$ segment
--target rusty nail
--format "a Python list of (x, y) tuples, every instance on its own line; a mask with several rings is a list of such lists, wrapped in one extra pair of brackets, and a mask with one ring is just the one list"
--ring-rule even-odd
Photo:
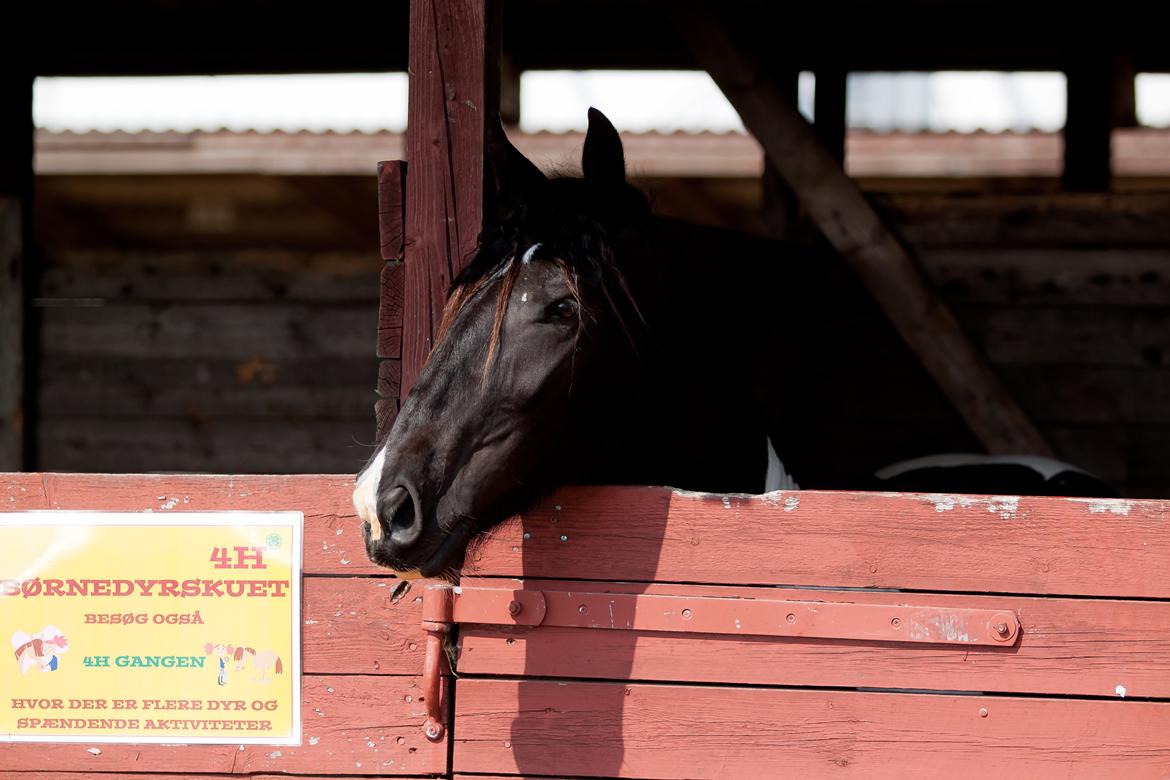
[(514, 617), (518, 615), (522, 612), (523, 606), (520, 602), (513, 600), (508, 605), (508, 611), (510, 615)]
[(989, 713), (987, 708), (980, 708), (979, 713), (980, 718), (987, 718)]

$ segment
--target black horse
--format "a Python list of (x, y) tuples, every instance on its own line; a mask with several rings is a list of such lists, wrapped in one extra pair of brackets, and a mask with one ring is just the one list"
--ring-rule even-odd
[[(787, 485), (766, 431), (766, 362), (781, 353), (786, 340), (782, 297), (799, 293), (792, 274), (800, 259), (795, 248), (788, 264), (773, 257), (727, 256), (734, 250), (680, 224), (653, 218), (646, 198), (626, 181), (623, 148), (616, 130), (600, 112), (591, 109), (582, 158), (583, 178), (547, 178), (498, 132), (490, 152), (503, 219), (483, 234), (475, 257), (453, 285), (432, 354), (403, 406), (387, 440), (359, 478), (354, 497), (372, 561), (391, 568), (437, 575), (457, 566), (471, 538), (519, 510), (542, 493), (560, 484), (658, 484), (702, 491), (752, 493)], [(905, 488), (906, 473), (898, 472), (899, 488)]]

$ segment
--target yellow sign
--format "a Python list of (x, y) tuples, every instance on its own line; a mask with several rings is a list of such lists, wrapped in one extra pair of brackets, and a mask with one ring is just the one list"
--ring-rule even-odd
[(0, 741), (300, 744), (300, 586), (302, 514), (293, 512), (233, 512), (171, 515), (82, 512), (0, 513), (0, 650), (8, 640), (11, 648), (0, 659)]

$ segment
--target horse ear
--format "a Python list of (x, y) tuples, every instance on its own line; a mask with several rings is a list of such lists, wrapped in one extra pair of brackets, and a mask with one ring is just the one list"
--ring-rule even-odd
[(487, 162), (495, 191), (497, 207), (501, 216), (524, 202), (540, 197), (548, 179), (536, 166), (514, 147), (507, 136), (498, 113), (494, 120), (489, 120), (487, 132)]
[(601, 111), (591, 107), (588, 112), (588, 129), (584, 143), (582, 159), (582, 167), (585, 179), (604, 185), (617, 185), (625, 182), (625, 169), (623, 145), (619, 135), (613, 125)]

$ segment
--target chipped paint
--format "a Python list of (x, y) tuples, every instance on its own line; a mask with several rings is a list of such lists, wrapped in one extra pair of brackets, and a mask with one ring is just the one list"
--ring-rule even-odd
[(725, 495), (726, 496), (722, 496), (722, 502), (724, 509), (731, 509), (731, 502), (730, 497)]
[(1131, 501), (1123, 499), (1103, 499), (1097, 498), (1093, 499), (1077, 498), (1076, 497), (1068, 500), (1083, 504), (1087, 507), (1090, 514), (1112, 514), (1118, 516), (1128, 516), (1133, 506)]
[(784, 512), (790, 512), (795, 511), (800, 506), (800, 500), (799, 496), (787, 496), (784, 500)]
[(283, 755), (282, 751), (276, 750), (278, 751), (273, 751), (267, 754), (269, 759), (275, 759), (279, 758)]
[(96, 747), (92, 747), (87, 749), (86, 753), (87, 752), (95, 756), (99, 756), (102, 754), (102, 750)]
[(1015, 519), (1019, 512), (1020, 496), (975, 496), (959, 494), (927, 493), (915, 496), (920, 500), (933, 505), (936, 512), (940, 513), (952, 511), (957, 507), (965, 509), (983, 509), (1004, 519)]
[(319, 742), (319, 737), (313, 736), (308, 738), (308, 745), (317, 745)]
[(1124, 685), (1118, 684), (1115, 688), (1115, 692), (1119, 697), (1124, 698), (1127, 694), (1127, 690)]

